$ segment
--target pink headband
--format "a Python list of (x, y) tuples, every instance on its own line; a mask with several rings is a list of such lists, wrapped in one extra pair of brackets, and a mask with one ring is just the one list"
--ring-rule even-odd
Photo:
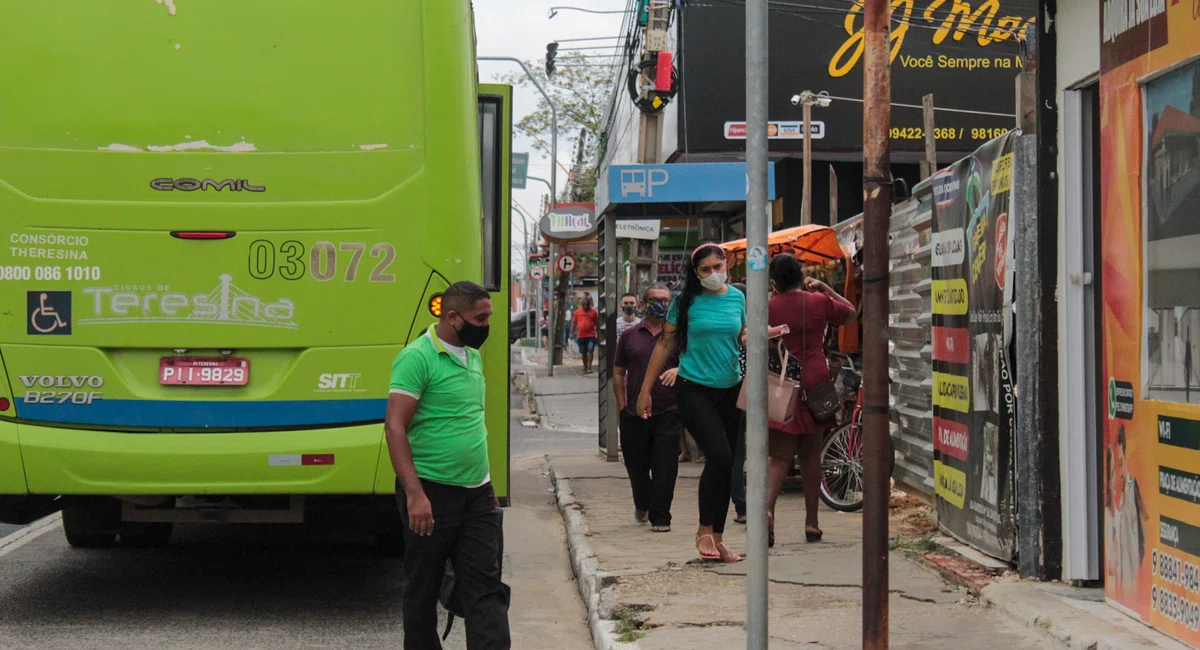
[(710, 247), (719, 248), (721, 247), (718, 244), (710, 242), (706, 242), (701, 244), (694, 249), (690, 257), (693, 264), (697, 253), (703, 249)]

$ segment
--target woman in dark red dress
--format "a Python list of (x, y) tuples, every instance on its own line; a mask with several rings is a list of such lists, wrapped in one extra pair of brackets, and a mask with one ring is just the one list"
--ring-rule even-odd
[[(855, 316), (855, 308), (826, 284), (813, 278), (805, 277), (800, 261), (790, 255), (778, 255), (770, 262), (770, 276), (775, 294), (769, 301), (769, 326), (787, 325), (791, 331), (783, 337), (784, 344), (791, 357), (787, 376), (800, 382), (806, 389), (830, 380), (831, 375), (823, 346), (827, 327), (843, 325)], [(818, 522), (819, 491), (821, 478), (820, 453), (822, 434), (834, 423), (815, 421), (804, 402), (799, 401), (793, 419), (787, 423), (769, 422), (769, 486), (768, 505), (769, 545), (774, 546), (774, 512), (776, 503), (794, 456), (800, 455), (806, 510), (805, 533), (808, 542), (820, 541), (822, 534)], [(772, 348), (771, 365), (777, 373), (780, 367), (777, 353)]]

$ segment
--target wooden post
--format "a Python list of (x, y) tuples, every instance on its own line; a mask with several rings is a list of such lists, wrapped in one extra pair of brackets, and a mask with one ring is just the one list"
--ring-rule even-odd
[(838, 201), (838, 179), (837, 174), (831, 163), (829, 170), (829, 176), (830, 198), (829, 196), (830, 212), (829, 225), (833, 226), (837, 224), (839, 220)]
[(803, 155), (804, 159), (801, 225), (808, 225), (812, 223), (811, 197), (812, 167), (811, 128), (811, 102), (805, 101), (803, 105), (803, 126), (804, 130), (803, 143)]
[(937, 164), (935, 130), (934, 97), (931, 93), (923, 97), (922, 103), (925, 140), (925, 159), (921, 167), (921, 180), (927, 179), (937, 171)]

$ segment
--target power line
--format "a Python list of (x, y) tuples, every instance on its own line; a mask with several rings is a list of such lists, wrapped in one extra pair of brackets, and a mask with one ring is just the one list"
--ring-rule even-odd
[[(999, 117), (1006, 117), (1010, 118), (1015, 117), (1015, 114), (959, 109), (940, 107), (934, 106), (932, 110), (943, 112)], [(892, 102), (890, 106), (923, 110), (924, 106), (909, 104)], [(847, 97), (842, 97), (830, 95), (829, 99), (864, 103), (863, 99)]]

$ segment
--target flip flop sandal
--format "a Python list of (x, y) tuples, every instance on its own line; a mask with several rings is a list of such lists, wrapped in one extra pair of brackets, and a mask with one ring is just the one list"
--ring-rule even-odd
[[(743, 557), (735, 553), (726, 545), (722, 542), (717, 545), (719, 556), (722, 562), (727, 563), (735, 563), (743, 561)], [(719, 554), (722, 549), (735, 559), (727, 559)]]
[(705, 553), (700, 547), (701, 540), (708, 538), (713, 544), (713, 549), (718, 548), (712, 535), (709, 535), (697, 536), (696, 541), (696, 547), (700, 557), (705, 560), (720, 560), (721, 556), (719, 550), (714, 553)]
[(651, 531), (657, 533), (667, 533), (671, 531), (671, 527), (668, 525), (656, 525), (651, 528)]
[(643, 524), (648, 523), (648, 512), (635, 509), (635, 519), (638, 524)]

